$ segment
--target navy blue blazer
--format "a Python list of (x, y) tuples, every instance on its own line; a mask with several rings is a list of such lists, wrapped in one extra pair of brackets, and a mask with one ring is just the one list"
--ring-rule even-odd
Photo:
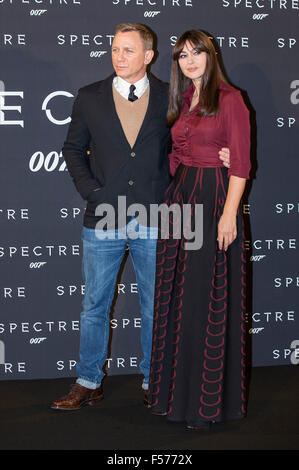
[(168, 85), (149, 74), (150, 89), (148, 109), (133, 148), (129, 144), (124, 133), (115, 108), (112, 90), (112, 84), (115, 73), (107, 78), (81, 88), (73, 105), (72, 118), (65, 143), (62, 150), (69, 172), (80, 195), (87, 201), (87, 205), (84, 218), (84, 225), (93, 229), (99, 218), (95, 216), (95, 207), (101, 203), (109, 203), (114, 207), (117, 217), (118, 196), (126, 196), (127, 206), (134, 203), (143, 204), (148, 210), (150, 204), (160, 203), (170, 180), (169, 172), (168, 149), (170, 134), (166, 119), (168, 100)]

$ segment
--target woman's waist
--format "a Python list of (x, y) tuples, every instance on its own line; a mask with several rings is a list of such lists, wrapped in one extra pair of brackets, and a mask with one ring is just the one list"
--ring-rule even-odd
[(185, 164), (181, 162), (181, 163), (178, 164), (177, 169), (177, 170), (182, 169), (186, 169), (191, 171), (193, 170), (195, 171), (201, 169), (206, 171), (207, 172), (215, 172), (215, 170), (219, 171), (227, 172), (227, 169), (221, 162), (220, 165), (210, 165), (212, 166), (204, 165), (193, 165)]
[(225, 168), (222, 162), (222, 161), (212, 163), (210, 162), (201, 162), (195, 161), (197, 162), (185, 161), (181, 161), (180, 164), (182, 166), (193, 168), (217, 168)]
[(222, 167), (223, 163), (220, 159), (218, 154), (216, 155), (188, 155), (184, 154), (186, 155), (181, 155), (180, 162), (182, 164), (186, 166), (201, 167)]

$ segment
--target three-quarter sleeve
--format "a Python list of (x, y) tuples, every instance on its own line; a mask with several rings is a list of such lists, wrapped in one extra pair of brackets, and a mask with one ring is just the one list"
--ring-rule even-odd
[(227, 94), (223, 101), (223, 113), (225, 121), (224, 123), (227, 133), (227, 145), (230, 150), (230, 167), (228, 171), (228, 176), (232, 175), (242, 178), (248, 179), (251, 167), (250, 158), (250, 123), (249, 112), (244, 102), (240, 92), (237, 89), (232, 92)]

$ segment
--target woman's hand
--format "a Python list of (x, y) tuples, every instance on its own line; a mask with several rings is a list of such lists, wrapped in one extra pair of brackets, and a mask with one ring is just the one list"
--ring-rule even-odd
[(225, 147), (218, 152), (220, 160), (222, 160), (224, 166), (228, 168), (230, 168), (230, 152), (229, 148), (225, 148)]
[(223, 212), (218, 224), (218, 235), (217, 239), (219, 246), (220, 250), (224, 249), (226, 251), (229, 245), (236, 239), (237, 235), (236, 219), (239, 206), (243, 192), (245, 187), (246, 179), (231, 175), (229, 179), (229, 185), (225, 203), (224, 205)]
[(217, 239), (220, 250), (224, 249), (224, 251), (227, 251), (228, 246), (236, 239), (237, 235), (236, 218), (236, 214), (234, 213), (229, 214), (224, 212), (221, 217), (218, 224), (218, 237)]

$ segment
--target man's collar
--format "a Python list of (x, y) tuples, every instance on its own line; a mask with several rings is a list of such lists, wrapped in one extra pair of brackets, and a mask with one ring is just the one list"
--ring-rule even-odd
[[(118, 76), (116, 76), (113, 81), (113, 84), (118, 92), (124, 97), (127, 98), (129, 94), (129, 91), (131, 84), (122, 78)], [(134, 84), (136, 88), (134, 92), (135, 95), (139, 98), (140, 98), (147, 88), (149, 84), (149, 80), (147, 76), (147, 74), (145, 74), (142, 78), (135, 83)]]

